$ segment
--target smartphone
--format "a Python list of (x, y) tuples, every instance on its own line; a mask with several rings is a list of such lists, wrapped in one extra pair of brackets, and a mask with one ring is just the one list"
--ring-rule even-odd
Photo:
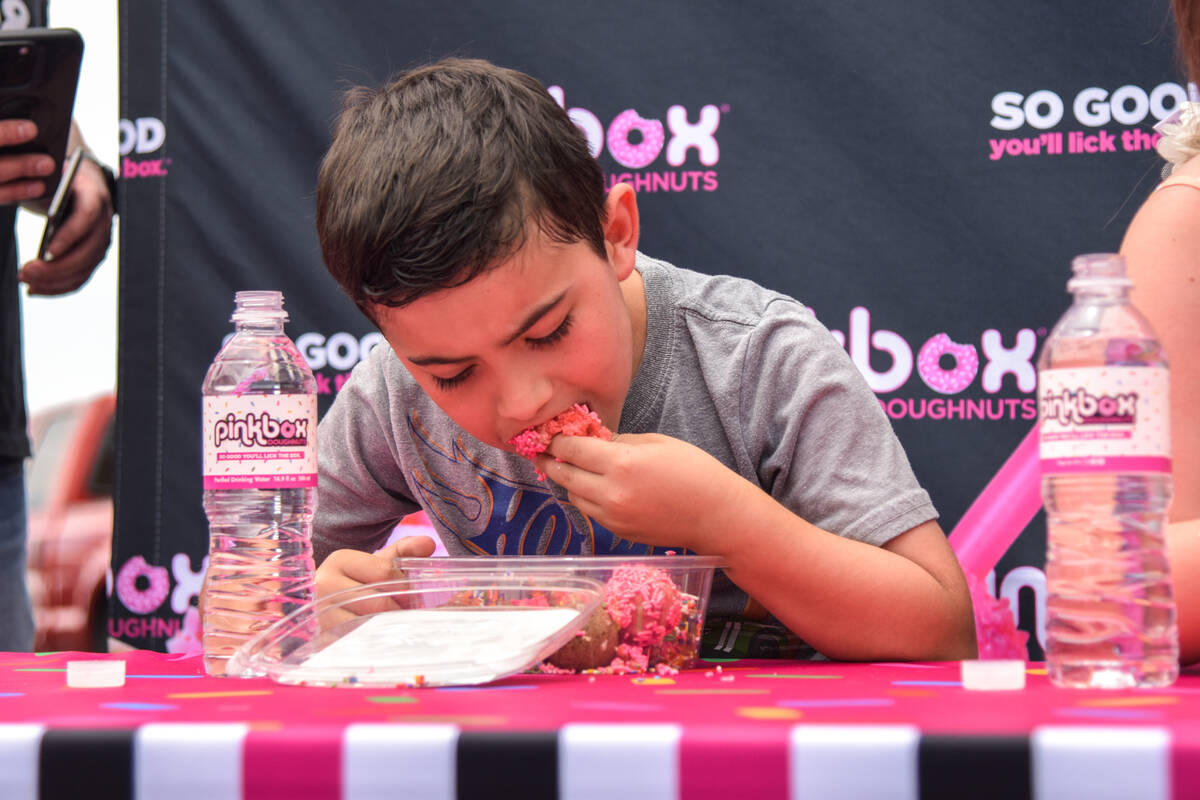
[[(0, 119), (30, 119), (37, 125), (38, 134), (35, 140), (0, 150), (0, 155), (11, 153), (40, 152), (51, 156), (55, 162), (54, 175), (60, 173), (66, 153), (83, 49), (82, 38), (77, 31), (68, 28), (34, 29), (0, 31)], [(47, 181), (47, 190), (40, 200), (50, 197), (54, 185)]]
[(73, 204), (70, 187), (81, 161), (84, 152), (82, 147), (76, 147), (69, 157), (60, 180), (52, 198), (47, 214), (46, 221), (37, 255), (39, 259), (44, 259), (46, 250), (54, 235), (70, 213)]

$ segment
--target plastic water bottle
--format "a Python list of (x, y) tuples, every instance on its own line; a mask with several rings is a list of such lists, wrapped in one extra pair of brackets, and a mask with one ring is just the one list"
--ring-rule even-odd
[(203, 384), (204, 504), (210, 531), (209, 563), (204, 593), (203, 647), (206, 672), (223, 676), (228, 658), (250, 637), (314, 598), (314, 566), (311, 541), (312, 520), (316, 507), (316, 383), (310, 368), (284, 331), (283, 296), (277, 291), (239, 291), (232, 319), (236, 329), (210, 365)]
[(1048, 525), (1046, 657), (1050, 681), (1064, 687), (1111, 688), (1166, 686), (1178, 677), (1178, 640), (1173, 590), (1164, 544), (1164, 530), (1171, 489), (1168, 372), (1167, 357), (1147, 320), (1131, 304), (1123, 257), (1112, 254), (1078, 255), (1067, 287), (1075, 299), (1051, 333), (1040, 356), (1038, 383), (1042, 493)]

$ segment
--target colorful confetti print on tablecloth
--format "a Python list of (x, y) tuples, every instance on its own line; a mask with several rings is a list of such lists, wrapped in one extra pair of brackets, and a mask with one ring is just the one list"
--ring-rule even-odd
[[(227, 779), (231, 796), (262, 800), (285, 791), (297, 800), (338, 794), (352, 800), (383, 774), (392, 794), (420, 788), (406, 783), (403, 757), (426, 772), (435, 768), (462, 798), (509, 791), (531, 795), (540, 772), (501, 769), (481, 783), (480, 762), (510, 763), (517, 752), (555, 771), (565, 783), (594, 788), (621, 777), (621, 791), (716, 800), (750, 792), (756, 797), (788, 797), (788, 781), (801, 773), (814, 791), (869, 792), (863, 781), (884, 773), (892, 784), (910, 782), (921, 796), (939, 796), (934, 776), (954, 774), (946, 764), (970, 763), (978, 775), (994, 770), (1017, 788), (1034, 780), (1029, 754), (1053, 764), (1081, 740), (1104, 756), (1086, 778), (1109, 790), (1137, 777), (1140, 797), (1152, 797), (1156, 787), (1200, 787), (1200, 676), (1188, 672), (1174, 688), (1149, 692), (1068, 691), (1051, 688), (1038, 665), (1027, 669), (1027, 689), (1010, 692), (972, 692), (962, 689), (956, 664), (856, 664), (764, 662), (705, 664), (669, 677), (520, 675), (486, 686), (391, 690), (284, 686), (267, 680), (216, 679), (204, 675), (200, 659), (139, 652), (119, 654), (0, 654), (0, 758), (32, 758), (24, 763), (76, 765), (46, 777), (38, 796), (48, 800), (77, 796), (88, 785), (154, 784), (170, 796), (187, 797), (183, 781), (196, 775), (200, 751), (227, 766), (211, 765), (215, 784)], [(67, 689), (66, 661), (86, 658), (125, 660), (126, 682), (119, 688)], [(882, 759), (898, 766), (896, 770), (830, 771), (837, 758)], [(621, 754), (641, 764), (637, 772), (592, 769)], [(135, 743), (141, 756), (136, 776), (129, 773)], [(1039, 773), (1052, 790), (1053, 769)]]

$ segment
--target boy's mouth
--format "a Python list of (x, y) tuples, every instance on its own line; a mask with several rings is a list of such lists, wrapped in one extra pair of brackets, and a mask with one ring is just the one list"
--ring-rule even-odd
[[(571, 436), (591, 436), (611, 441), (612, 432), (604, 426), (597, 414), (589, 409), (586, 404), (577, 403), (549, 420), (524, 430), (506, 442), (520, 455), (532, 461), (539, 454), (545, 451), (553, 437), (560, 434)], [(539, 471), (538, 475), (539, 479), (544, 479), (545, 475)]]

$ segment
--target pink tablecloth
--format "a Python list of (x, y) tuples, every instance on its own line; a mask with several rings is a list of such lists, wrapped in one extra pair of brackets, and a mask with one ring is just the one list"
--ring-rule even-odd
[[(85, 797), (231, 798), (561, 797), (787, 798), (792, 797), (1118, 797), (1163, 798), (1200, 796), (1200, 674), (1186, 674), (1169, 690), (1111, 692), (1058, 690), (1047, 683), (1040, 665), (1029, 665), (1024, 691), (974, 692), (961, 688), (958, 664), (844, 664), (750, 661), (707, 665), (670, 677), (520, 675), (484, 687), (393, 690), (291, 687), (264, 680), (212, 679), (204, 675), (199, 658), (136, 652), (124, 654), (0, 654), (0, 797), (25, 800)], [(126, 661), (127, 683), (114, 689), (67, 689), (66, 661), (116, 657)]]

